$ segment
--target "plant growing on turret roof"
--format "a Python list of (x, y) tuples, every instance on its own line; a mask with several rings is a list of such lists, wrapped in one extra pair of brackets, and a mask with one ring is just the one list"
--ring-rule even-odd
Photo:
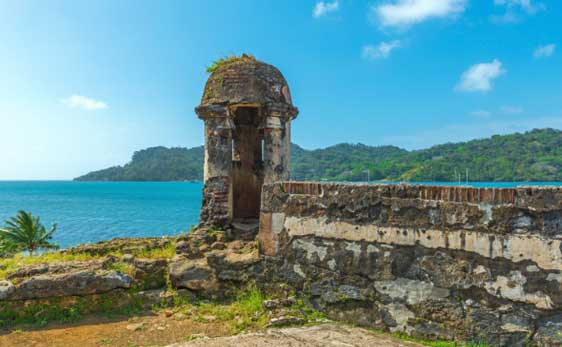
[(243, 54), (240, 56), (233, 55), (220, 58), (214, 61), (213, 62), (210, 66), (206, 67), (207, 74), (208, 73), (212, 73), (221, 67), (235, 62), (244, 61), (256, 61), (255, 57), (253, 55)]
[(7, 249), (13, 252), (28, 251), (30, 256), (33, 256), (34, 252), (41, 249), (57, 249), (60, 247), (57, 244), (51, 243), (52, 236), (58, 226), (54, 223), (48, 232), (38, 217), (33, 215), (29, 212), (23, 211), (19, 211), (17, 215), (11, 218), (5, 222), (5, 227), (0, 229), (0, 238)]

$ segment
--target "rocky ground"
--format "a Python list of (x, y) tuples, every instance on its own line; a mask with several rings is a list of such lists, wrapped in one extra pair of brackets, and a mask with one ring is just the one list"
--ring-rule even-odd
[(330, 346), (353, 347), (421, 347), (422, 345), (411, 342), (406, 342), (396, 338), (383, 334), (375, 333), (363, 329), (334, 324), (323, 324), (323, 325), (304, 327), (298, 327), (268, 330), (264, 332), (224, 337), (205, 339), (200, 339), (184, 343), (175, 344), (167, 347), (193, 347), (197, 346), (214, 347), (255, 347), (259, 346), (282, 347), (317, 347)]
[(17, 330), (0, 334), (0, 347), (67, 347), (71, 346), (90, 347), (158, 347), (162, 346), (175, 347), (193, 347), (197, 346), (216, 347), (254, 347), (261, 346), (284, 347), (316, 346), (379, 347), (421, 347), (422, 345), (401, 340), (392, 336), (338, 324), (325, 324), (314, 326), (283, 328), (230, 336), (228, 327), (220, 322), (199, 322), (188, 319), (179, 319), (162, 315), (140, 317), (130, 320), (117, 320), (94, 318), (87, 319), (78, 324), (66, 326), (51, 325), (40, 330), (31, 330), (27, 331)]

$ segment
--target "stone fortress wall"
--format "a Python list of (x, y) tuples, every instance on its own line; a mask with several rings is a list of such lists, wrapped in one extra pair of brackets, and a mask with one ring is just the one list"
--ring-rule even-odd
[(291, 284), (303, 293), (310, 305), (327, 313), (332, 318), (431, 339), (482, 340), (496, 346), (525, 346), (531, 344), (542, 346), (561, 346), (562, 337), (562, 189), (529, 187), (505, 189), (403, 185), (378, 185), (301, 182), (282, 182), (267, 185), (263, 188), (259, 236), (260, 254), (267, 260), (270, 279)]

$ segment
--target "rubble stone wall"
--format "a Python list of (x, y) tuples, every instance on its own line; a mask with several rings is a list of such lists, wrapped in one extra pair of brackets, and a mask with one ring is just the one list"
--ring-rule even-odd
[[(65, 260), (23, 265), (4, 274), (0, 281), (0, 329), (22, 323), (41, 323), (71, 315), (75, 318), (79, 315), (97, 312), (113, 312), (137, 310), (155, 305), (173, 305), (175, 299), (205, 296), (209, 298), (228, 299), (254, 281), (263, 272), (256, 242), (233, 240), (223, 231), (198, 229), (173, 239), (167, 238), (119, 239), (84, 245), (60, 251), (59, 257), (76, 255), (88, 260)], [(170, 246), (175, 246), (175, 255), (165, 254)], [(145, 257), (152, 251), (156, 252), (149, 258)]]
[(369, 185), (302, 182), (285, 182), (265, 185), (262, 194), (259, 241), (260, 253), (268, 263), (269, 279), (289, 283), (303, 293), (310, 305), (327, 313), (330, 317), (382, 329), (407, 333), (419, 338), (458, 340), (482, 340), (494, 346), (561, 346), (562, 337), (562, 188), (536, 188), (496, 189), (402, 185)]

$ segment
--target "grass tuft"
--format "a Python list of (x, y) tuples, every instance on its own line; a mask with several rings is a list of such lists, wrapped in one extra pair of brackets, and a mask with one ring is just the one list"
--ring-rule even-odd
[(414, 342), (421, 344), (425, 346), (434, 347), (490, 347), (490, 345), (484, 342), (471, 341), (467, 342), (442, 341), (431, 341), (415, 338), (403, 333), (394, 333), (393, 335), (403, 340)]
[(174, 257), (176, 253), (176, 247), (175, 242), (171, 242), (164, 247), (160, 248), (144, 249), (133, 253), (136, 257), (140, 258), (157, 259), (170, 259)]
[(220, 58), (214, 61), (211, 65), (206, 68), (207, 73), (212, 73), (219, 69), (219, 68), (235, 62), (244, 61), (256, 61), (255, 57), (252, 55), (243, 54), (240, 56), (233, 55)]
[(85, 261), (94, 259), (98, 257), (87, 254), (70, 254), (59, 252), (48, 252), (37, 256), (28, 256), (21, 254), (17, 254), (10, 257), (0, 259), (0, 280), (4, 279), (9, 275), (16, 272), (19, 269), (27, 266), (44, 263), (49, 263), (65, 261)]

